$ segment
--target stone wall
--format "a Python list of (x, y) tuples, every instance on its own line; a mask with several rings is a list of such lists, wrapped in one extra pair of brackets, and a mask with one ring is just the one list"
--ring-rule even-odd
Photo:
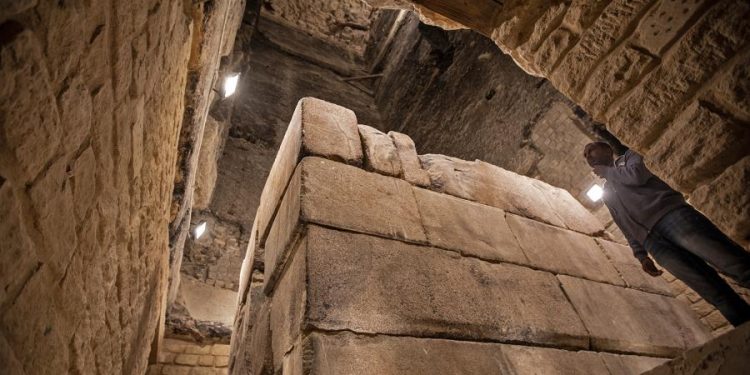
[(750, 30), (750, 3), (733, 0), (680, 2), (667, 0), (647, 0), (639, 1), (609, 0), (601, 2), (540, 0), (500, 4), (490, 0), (480, 0), (469, 6), (454, 0), (421, 0), (414, 2), (490, 36), (502, 50), (512, 56), (518, 65), (530, 74), (547, 77), (555, 87), (582, 107), (627, 145), (643, 154), (653, 171), (676, 188), (691, 197), (691, 202), (734, 239), (746, 246), (750, 243), (750, 191), (746, 189), (748, 172), (747, 152), (750, 140), (747, 86), (749, 82), (747, 68), (750, 57), (747, 47)]
[[(600, 238), (603, 226), (566, 191), (477, 160), (472, 162), (440, 155), (418, 155), (409, 137), (397, 132), (384, 133), (360, 124), (352, 111), (317, 99), (300, 100), (263, 190), (240, 279), (240, 294), (229, 366), (230, 374), (299, 373), (404, 373), (467, 372), (564, 373), (639, 373), (709, 339), (708, 329), (676, 298), (663, 281), (644, 275), (627, 247)], [(264, 252), (263, 294), (255, 295), (254, 256)]]
[(166, 339), (164, 345), (164, 349), (158, 359), (158, 363), (151, 365), (148, 370), (147, 375), (225, 375), (227, 372), (229, 346), (224, 344), (215, 344), (201, 345), (193, 342), (170, 339)]
[(0, 360), (5, 374), (99, 373), (144, 373), (163, 304), (167, 284), (169, 212), (184, 103), (191, 34), (196, 28), (180, 2), (132, 1), (76, 1), (54, 2), (23, 1), (4, 4), (0, 14), (0, 81), (0, 206), (2, 249), (0, 263)]

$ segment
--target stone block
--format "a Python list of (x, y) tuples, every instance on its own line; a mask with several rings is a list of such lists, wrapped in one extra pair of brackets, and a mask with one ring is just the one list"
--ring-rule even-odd
[(209, 115), (206, 118), (203, 135), (200, 145), (200, 151), (197, 163), (193, 197), (193, 210), (203, 210), (208, 208), (212, 197), (218, 174), (217, 172), (219, 153), (222, 147), (222, 125)]
[(0, 106), (2, 110), (0, 120), (0, 133), (2, 133), (3, 146), (0, 150), (0, 173), (6, 177), (14, 176), (18, 183), (24, 183), (33, 179), (53, 156), (63, 135), (58, 109), (42, 47), (36, 35), (30, 30), (24, 30), (6, 43), (0, 52), (0, 81), (4, 83), (0, 89)]
[(569, 230), (558, 228), (514, 215), (507, 215), (507, 221), (531, 265), (557, 273), (576, 276), (617, 285), (625, 285), (616, 270), (592, 238)]
[[(615, 107), (611, 108), (605, 119), (609, 129), (624, 143), (636, 149), (642, 149), (649, 146), (663, 131), (668, 121), (677, 115), (676, 111), (701, 87), (710, 79), (716, 70), (738, 52), (750, 35), (750, 30), (747, 26), (747, 20), (750, 15), (750, 4), (743, 2), (720, 2), (710, 8), (705, 13), (684, 35), (672, 48), (672, 52), (664, 58), (659, 66), (655, 69)], [(670, 169), (656, 169), (656, 174)]]
[(588, 210), (566, 190), (550, 185), (541, 181), (532, 179), (531, 182), (537, 188), (553, 210), (557, 217), (564, 223), (565, 227), (574, 231), (590, 235), (600, 234), (606, 230), (601, 221)]
[(668, 359), (663, 358), (629, 355), (625, 355), (609, 353), (598, 353), (608, 368), (610, 375), (638, 375), (650, 370), (668, 361)]
[(265, 266), (266, 292), (273, 286), (276, 276), (274, 272), (278, 265), (284, 262), (286, 249), (291, 245), (302, 222), (310, 222), (365, 233), (423, 243), (427, 241), (411, 185), (403, 180), (368, 172), (355, 167), (316, 157), (307, 157), (300, 163), (281, 204), (265, 245)]
[(415, 187), (414, 191), (428, 241), (432, 245), (442, 248), (457, 251), (464, 255), (474, 256), (483, 259), (523, 264), (528, 264), (528, 260), (519, 246), (505, 219), (505, 212), (500, 209)]
[(539, 72), (546, 76), (550, 73), (556, 62), (560, 59), (573, 43), (577, 40), (576, 36), (566, 29), (560, 28), (552, 32), (539, 48), (534, 57), (534, 64)]
[(354, 112), (346, 108), (314, 98), (304, 98), (299, 101), (283, 139), (263, 190), (256, 216), (261, 242), (265, 240), (276, 209), (283, 195), (287, 185), (301, 156), (306, 155), (316, 155), (354, 165), (361, 165), (363, 154), (357, 124), (357, 120)]
[(452, 252), (377, 237), (310, 226), (307, 231), (304, 243), (296, 252), (274, 293), (272, 320), (275, 360), (290, 349), (301, 329), (342, 330), (372, 334), (376, 333), (425, 337), (438, 337), (482, 341), (520, 342), (581, 349), (588, 347), (588, 335), (552, 274), (504, 263), (496, 264), (459, 256)]
[(388, 133), (394, 144), (400, 160), (403, 171), (403, 178), (408, 182), (421, 187), (428, 187), (430, 184), (430, 176), (422, 167), (421, 162), (418, 156), (414, 142), (410, 137), (402, 133), (391, 131)]
[(475, 189), (474, 184), (476, 184), (476, 175), (470, 173), (473, 163), (448, 156), (433, 154), (419, 156), (421, 164), (427, 172), (430, 178), (430, 189), (469, 200), (475, 200), (473, 194)]
[(637, 49), (625, 47), (607, 57), (599, 68), (594, 71), (586, 84), (580, 97), (580, 102), (594, 118), (603, 118), (606, 109), (619, 97), (637, 84), (643, 76), (647, 68), (656, 58)]
[(634, 256), (630, 247), (613, 242), (600, 239), (596, 239), (599, 245), (613, 265), (629, 287), (649, 292), (663, 294), (669, 296), (673, 296), (672, 290), (663, 278), (650, 276), (643, 271), (640, 263)]
[(19, 206), (14, 196), (10, 183), (5, 182), (0, 188), (0, 235), (3, 240), (3, 248), (0, 252), (0, 307), (2, 311), (21, 291), (25, 283), (39, 265), (35, 250), (30, 240), (22, 228)]
[(598, 62), (608, 54), (622, 36), (627, 32), (630, 23), (638, 20), (640, 14), (651, 2), (646, 0), (631, 1), (627, 0), (616, 0), (609, 3), (603, 12), (581, 36), (579, 42), (573, 47), (550, 77), (555, 86), (563, 93), (572, 98), (577, 99), (577, 92), (588, 76), (590, 71), (596, 67)]
[(194, 366), (198, 364), (199, 355), (193, 354), (178, 354), (175, 359), (175, 363), (179, 365)]
[(742, 374), (747, 373), (748, 357), (750, 350), (750, 324), (746, 323), (733, 330), (708, 342), (703, 345), (681, 353), (678, 357), (646, 373), (650, 375), (667, 375), (690, 374), (700, 375), (719, 374)]
[(711, 2), (703, 0), (704, 1), (682, 2), (672, 1), (660, 2), (653, 6), (640, 22), (639, 29), (635, 32), (633, 43), (638, 46), (647, 50), (652, 54), (656, 56), (661, 56), (664, 47), (682, 32), (684, 28), (696, 14), (705, 11), (705, 6)]
[(607, 369), (597, 353), (584, 351), (571, 351), (548, 348), (519, 346), (505, 344), (389, 336), (368, 336), (345, 332), (333, 334), (323, 334), (315, 332), (305, 338), (301, 344), (304, 349), (290, 353), (299, 356), (305, 352), (304, 362), (301, 358), (288, 361), (296, 364), (291, 375), (312, 374), (350, 374), (355, 375), (426, 374), (543, 374), (547, 375), (578, 374), (608, 374)]
[(708, 104), (696, 100), (674, 120), (657, 140), (649, 151), (646, 160), (648, 165), (669, 172), (664, 179), (673, 187), (681, 191), (691, 191), (699, 184), (719, 174), (733, 163), (745, 156), (750, 145), (750, 127), (735, 122), (725, 115), (714, 111)]
[(211, 355), (201, 355), (198, 361), (198, 365), (201, 366), (209, 367), (214, 365), (214, 359), (215, 357)]
[(673, 298), (605, 284), (567, 276), (557, 276), (566, 294), (574, 306), (590, 335), (592, 350), (609, 351), (638, 354), (650, 356), (672, 356), (704, 342), (710, 338), (709, 330), (694, 317), (693, 313)]
[(736, 241), (747, 246), (750, 242), (750, 190), (746, 187), (750, 186), (750, 155), (746, 157), (727, 169), (718, 177), (712, 181), (699, 187), (691, 194), (689, 202), (700, 209), (707, 217), (727, 234)]
[(388, 135), (372, 127), (365, 125), (358, 125), (360, 136), (364, 147), (365, 167), (369, 170), (389, 176), (400, 177), (404, 174), (397, 149), (392, 140)]
[(269, 302), (265, 302), (260, 308), (257, 315), (257, 320), (253, 325), (249, 338), (244, 345), (249, 345), (249, 350), (246, 350), (246, 358), (237, 358), (237, 361), (249, 362), (249, 369), (251, 374), (264, 375), (273, 373), (273, 361), (272, 340)]
[(512, 213), (544, 222), (559, 227), (565, 227), (565, 224), (548, 202), (547, 198), (536, 189), (534, 180), (481, 161), (476, 161), (473, 165), (472, 173), (477, 176), (479, 183), (474, 184), (475, 188), (474, 194), (476, 201), (496, 207)]
[(212, 348), (211, 349), (211, 354), (217, 356), (225, 356), (229, 355), (229, 351), (230, 349), (229, 345), (221, 344), (214, 344)]
[(709, 101), (715, 103), (745, 123), (750, 122), (750, 95), (746, 95), (750, 90), (750, 80), (746, 77), (750, 77), (750, 52), (745, 51), (743, 56), (739, 57), (731, 68), (726, 71), (720, 78), (712, 83), (712, 87), (706, 95)]

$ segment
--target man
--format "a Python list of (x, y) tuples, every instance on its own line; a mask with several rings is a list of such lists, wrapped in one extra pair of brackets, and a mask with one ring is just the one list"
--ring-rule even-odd
[(615, 222), (625, 236), (636, 257), (641, 263), (643, 270), (651, 276), (658, 277), (663, 272), (656, 268), (649, 255), (673, 275), (685, 283), (707, 301), (716, 307), (734, 327), (750, 320), (750, 307), (718, 274), (714, 268), (735, 280), (744, 287), (750, 288), (750, 254), (726, 236), (705, 217), (685, 202), (683, 196), (671, 188), (647, 169), (641, 156), (629, 150), (614, 161), (612, 148), (605, 142), (594, 142), (585, 146), (584, 156), (596, 175), (605, 179), (603, 199)]

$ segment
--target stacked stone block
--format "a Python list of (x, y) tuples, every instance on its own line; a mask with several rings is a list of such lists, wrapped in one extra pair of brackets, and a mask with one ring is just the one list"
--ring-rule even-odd
[[(628, 248), (599, 237), (604, 231), (600, 223), (567, 192), (480, 161), (465, 161), (440, 155), (417, 156), (413, 147), (399, 147), (408, 136), (392, 133), (390, 137), (370, 127), (358, 126), (354, 112), (320, 100), (308, 98), (300, 100), (263, 192), (240, 282), (240, 295), (230, 365), (230, 374), (306, 373), (540, 373), (640, 373), (708, 339), (708, 330), (685, 306), (674, 298), (662, 279), (645, 278)], [(265, 257), (262, 295), (253, 294), (252, 259), (262, 249)], [(413, 168), (420, 159), (419, 171), (406, 178), (405, 164)], [(429, 184), (413, 177), (420, 174), (429, 176)]]
[(159, 354), (158, 363), (149, 366), (148, 375), (223, 375), (227, 373), (229, 345), (221, 344), (209, 344), (203, 345), (192, 342), (170, 339), (165, 339), (163, 347), (163, 351)]

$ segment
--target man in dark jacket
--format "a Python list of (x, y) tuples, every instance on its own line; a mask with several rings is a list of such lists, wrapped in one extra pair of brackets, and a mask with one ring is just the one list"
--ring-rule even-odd
[(750, 307), (718, 274), (715, 269), (737, 281), (743, 287), (750, 288), (750, 254), (726, 236), (705, 217), (685, 202), (683, 196), (671, 188), (647, 169), (641, 156), (629, 150), (615, 160), (612, 148), (605, 142), (596, 142), (585, 145), (584, 156), (596, 175), (606, 180), (602, 198), (615, 222), (623, 233), (645, 272), (654, 277), (662, 274), (650, 259), (649, 254), (662, 266), (717, 308), (730, 323), (736, 326), (750, 320)]

